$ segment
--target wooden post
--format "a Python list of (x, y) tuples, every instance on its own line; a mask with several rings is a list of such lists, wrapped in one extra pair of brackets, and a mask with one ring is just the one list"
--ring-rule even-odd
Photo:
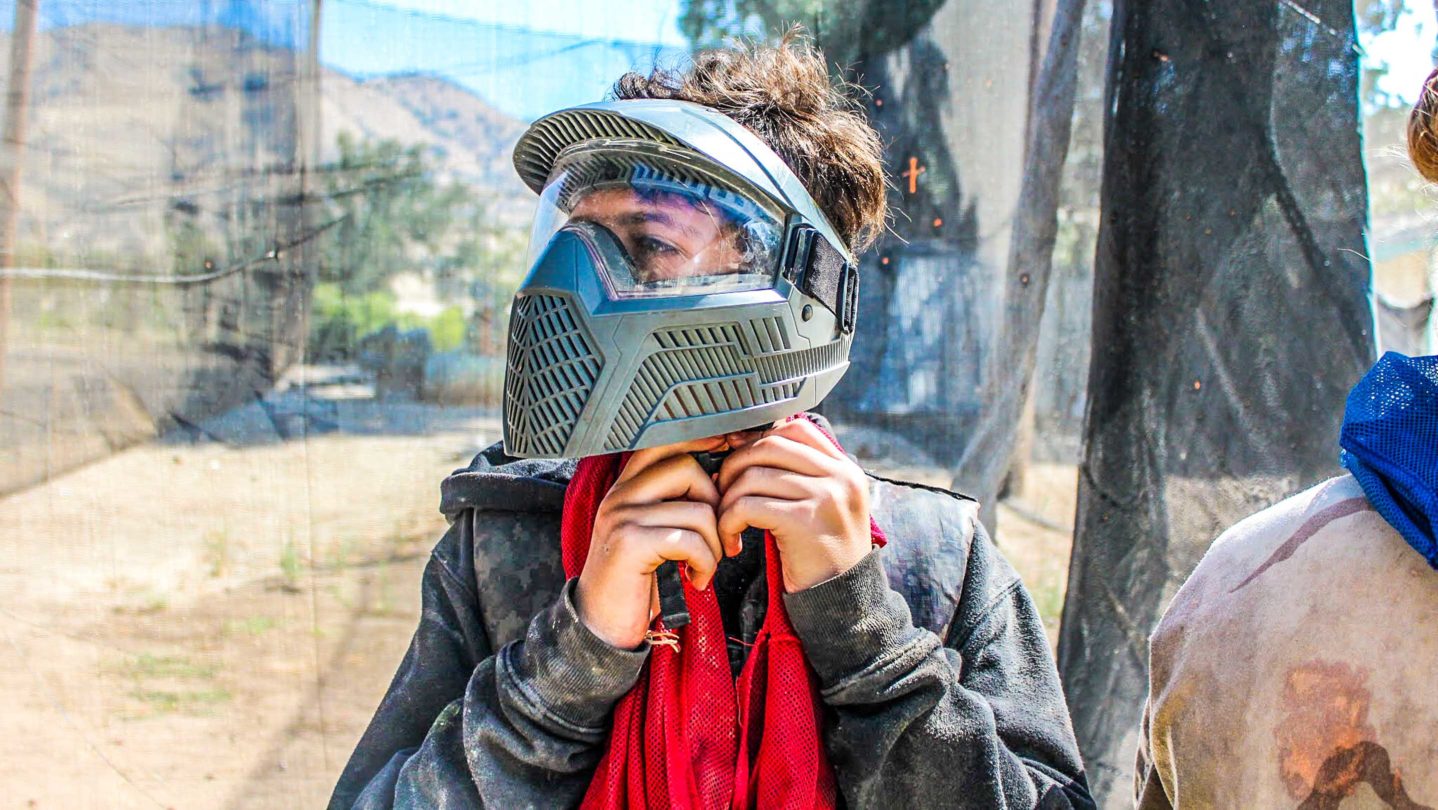
[[(25, 140), (25, 129), (39, 0), (17, 0), (16, 4), (10, 56), (10, 68), (3, 133), (0, 137), (0, 182), (4, 185), (0, 195), (0, 269), (14, 268), (20, 201), (21, 170)], [(0, 392), (3, 392), (10, 315), (12, 308), (12, 279), (7, 275), (0, 275)]]

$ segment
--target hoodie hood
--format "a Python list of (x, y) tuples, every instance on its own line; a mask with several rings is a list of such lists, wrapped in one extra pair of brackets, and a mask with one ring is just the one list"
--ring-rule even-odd
[(566, 487), (576, 468), (575, 460), (539, 459), (520, 459), (505, 455), (502, 443), (496, 443), (478, 454), (468, 467), (456, 470), (442, 482), (440, 510), (452, 523), (465, 509), (500, 510), (515, 512), (559, 512), (562, 508)]
[(1342, 464), (1355, 476), (1375, 509), (1434, 567), (1438, 569), (1438, 445), (1438, 356), (1410, 357), (1388, 351), (1349, 394), (1340, 440)]

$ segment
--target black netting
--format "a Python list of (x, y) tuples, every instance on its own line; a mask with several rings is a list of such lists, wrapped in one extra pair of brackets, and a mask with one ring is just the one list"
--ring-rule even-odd
[[(1432, 195), (1400, 155), (1407, 106), (1374, 90), (1377, 58), (1360, 69), (1353, 5), (1335, 0), (1229, 4), (1184, 0), (912, 0), (687, 0), (553, 5), (365, 0), (189, 0), (0, 2), (0, 186), (0, 320), (0, 537), (4, 537), (1, 686), (15, 697), (0, 744), (22, 806), (322, 805), (420, 620), (419, 578), (446, 523), (433, 507), (438, 481), (498, 438), (511, 298), (527, 267), (524, 248), (535, 199), (511, 166), (515, 141), (537, 115), (600, 98), (624, 71), (683, 66), (684, 52), (746, 34), (773, 41), (791, 20), (807, 25), (831, 65), (868, 89), (859, 102), (882, 135), (893, 217), (878, 245), (864, 254), (851, 370), (824, 406), (846, 448), (879, 474), (968, 491), (1030, 591), (1059, 655), (1076, 729), (1102, 803), (1126, 806), (1145, 675), (1147, 636), (1171, 595), (1221, 528), (1339, 469), (1337, 440), (1345, 393), (1374, 357), (1374, 311), (1383, 347), (1431, 354), (1435, 342)], [(521, 632), (557, 575), (532, 559), (515, 566), (528, 602), (495, 625), (496, 638)], [(1362, 0), (1357, 28), (1386, 28), (1427, 1)], [(1429, 56), (1432, 30), (1409, 37)], [(1370, 254), (1378, 300), (1367, 299)], [(29, 60), (28, 82), (7, 69)], [(836, 281), (824, 295), (848, 304)]]
[(1335, 1), (1224, 6), (1187, 0), (1114, 3), (1101, 233), (1096, 267), (1093, 344), (1077, 532), (1061, 634), (1060, 663), (1081, 744), (1098, 792), (1117, 798), (1129, 786), (1138, 718), (1146, 686), (1147, 636), (1169, 598), (1216, 535), (1240, 518), (1340, 470), (1334, 448), (1345, 394), (1375, 357), (1364, 242), (1366, 203), (1357, 111), (1358, 63), (1351, 3)]
[[(31, 70), (18, 101), (18, 142), (8, 160), (19, 163), (18, 213), (7, 234), (9, 343), (1, 341), (4, 407), (0, 420), (0, 493), (14, 490), (173, 429), (192, 429), (205, 418), (261, 397), (300, 356), (315, 265), (314, 238), (327, 228), (312, 200), (318, 132), (318, 69), (312, 57), (310, 4), (296, 0), (187, 10), (159, 5), (109, 10), (56, 6), (19, 43), (29, 47)], [(84, 19), (67, 25), (67, 13)]]

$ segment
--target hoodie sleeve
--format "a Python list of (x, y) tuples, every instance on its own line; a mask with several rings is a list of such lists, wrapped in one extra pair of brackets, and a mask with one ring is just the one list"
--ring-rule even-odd
[(613, 704), (635, 684), (648, 652), (613, 648), (587, 630), (574, 612), (571, 580), (551, 603), (531, 619), (522, 637), (492, 651), (474, 586), (473, 551), (476, 531), (505, 532), (523, 516), (485, 513), (481, 530), (472, 509), (461, 514), (432, 554), (422, 580), (422, 615), (410, 646), (388, 690), (337, 784), (329, 808), (452, 807), (552, 807), (578, 804), (599, 760)]
[[(831, 714), (825, 738), (844, 803), (849, 807), (1044, 808), (1093, 807), (1057, 673), (1039, 617), (1024, 586), (979, 525), (972, 539), (957, 608), (945, 639), (915, 625), (907, 601), (891, 588), (880, 559), (889, 549), (876, 550), (848, 572), (784, 599), (795, 629), (820, 680), (821, 695)], [(891, 547), (906, 540), (891, 533)]]

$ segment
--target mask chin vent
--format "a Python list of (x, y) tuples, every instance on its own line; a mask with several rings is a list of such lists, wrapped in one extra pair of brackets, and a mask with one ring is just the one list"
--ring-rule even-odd
[[(668, 421), (726, 413), (795, 398), (804, 382), (802, 369), (810, 365), (824, 366), (825, 360), (808, 356), (817, 350), (787, 351), (790, 340), (780, 321), (770, 323), (757, 321), (746, 324), (755, 336), (763, 335), (758, 353), (751, 353), (741, 338), (741, 324), (735, 323), (668, 329), (655, 332), (649, 341), (653, 352), (641, 363), (629, 392), (614, 419), (605, 447), (610, 453), (629, 449), (647, 426)], [(787, 361), (797, 359), (806, 356), (797, 366)], [(816, 351), (827, 354), (834, 351), (826, 347)]]
[(534, 457), (558, 457), (562, 455), (602, 368), (602, 363), (592, 341), (578, 323), (565, 299), (549, 295), (528, 295), (517, 298), (512, 311), (505, 392), (506, 444), (515, 455)]

